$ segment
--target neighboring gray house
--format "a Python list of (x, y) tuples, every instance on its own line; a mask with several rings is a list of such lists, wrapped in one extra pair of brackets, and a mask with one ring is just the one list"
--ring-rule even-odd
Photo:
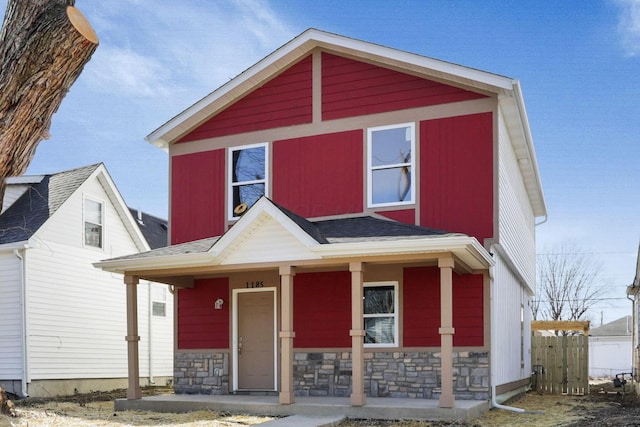
[(592, 329), (589, 334), (589, 376), (593, 378), (604, 378), (615, 377), (616, 374), (631, 372), (632, 348), (632, 331), (633, 325), (631, 316), (625, 316), (614, 321)]
[[(127, 365), (125, 289), (121, 276), (95, 269), (91, 264), (105, 258), (148, 250), (167, 245), (167, 221), (128, 208), (102, 163), (54, 174), (8, 178), (0, 221), (0, 382), (10, 392), (23, 396), (49, 396), (126, 387)], [(146, 283), (138, 299), (138, 318), (141, 326), (140, 365), (143, 381), (164, 384), (172, 378), (173, 360), (173, 298), (165, 285)]]

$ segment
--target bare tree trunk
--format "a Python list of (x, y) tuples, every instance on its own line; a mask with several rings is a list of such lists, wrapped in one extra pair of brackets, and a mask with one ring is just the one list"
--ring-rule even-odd
[(48, 137), (51, 119), (71, 86), (77, 78), (97, 47), (98, 39), (92, 27), (79, 10), (74, 7), (75, 0), (8, 0), (4, 21), (0, 37), (0, 210), (2, 206), (6, 177), (16, 176), (24, 173), (32, 159), (39, 141)]

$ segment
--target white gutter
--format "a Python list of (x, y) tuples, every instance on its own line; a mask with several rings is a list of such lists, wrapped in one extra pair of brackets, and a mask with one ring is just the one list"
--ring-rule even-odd
[(14, 249), (14, 254), (20, 261), (21, 298), (22, 330), (22, 367), (21, 390), (22, 397), (28, 397), (27, 383), (28, 377), (28, 351), (27, 344), (28, 346), (27, 333), (27, 314), (26, 301), (27, 303), (26, 293), (27, 289), (26, 284), (26, 249), (28, 249), (28, 244), (23, 244), (21, 249)]

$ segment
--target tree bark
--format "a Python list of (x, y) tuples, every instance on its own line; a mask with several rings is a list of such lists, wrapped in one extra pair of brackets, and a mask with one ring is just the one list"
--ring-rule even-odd
[(1, 210), (6, 178), (23, 174), (34, 156), (38, 142), (48, 137), (52, 117), (59, 107), (64, 97), (98, 46), (97, 36), (80, 11), (74, 7), (75, 0), (9, 0), (0, 36), (0, 203)]

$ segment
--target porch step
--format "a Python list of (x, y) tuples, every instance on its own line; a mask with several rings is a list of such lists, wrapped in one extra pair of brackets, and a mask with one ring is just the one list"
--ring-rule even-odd
[(324, 416), (294, 415), (266, 422), (260, 424), (260, 427), (334, 427), (338, 425), (346, 418), (344, 415)]

